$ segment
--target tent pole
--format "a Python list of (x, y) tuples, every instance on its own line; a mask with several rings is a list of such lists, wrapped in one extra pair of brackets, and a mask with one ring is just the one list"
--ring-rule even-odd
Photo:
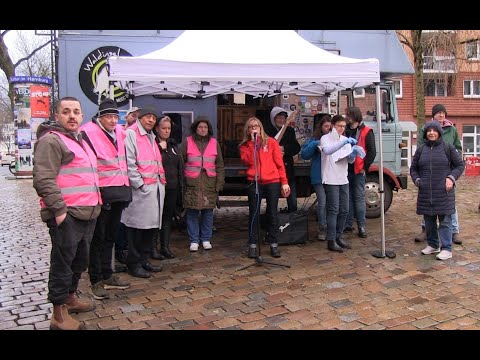
[(380, 210), (381, 218), (381, 251), (376, 251), (372, 252), (372, 256), (379, 258), (385, 258), (386, 256), (390, 258), (395, 258), (396, 254), (392, 251), (385, 251), (385, 225), (384, 202), (384, 195), (385, 197), (384, 189), (383, 166), (383, 153), (382, 134), (381, 113), (382, 115), (381, 102), (381, 94), (380, 83), (375, 83), (376, 95), (376, 113), (377, 129), (379, 140), (379, 151), (380, 155), (379, 164), (379, 177), (381, 212)]

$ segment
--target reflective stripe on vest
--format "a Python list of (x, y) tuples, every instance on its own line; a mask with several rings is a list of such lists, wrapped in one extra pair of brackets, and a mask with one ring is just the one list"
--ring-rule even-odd
[(97, 165), (100, 184), (100, 187), (121, 186), (129, 186), (129, 179), (127, 173), (127, 168), (125, 152), (125, 130), (120, 125), (116, 125), (115, 131), (118, 150), (116, 149), (114, 145), (102, 129), (97, 124), (90, 122), (80, 128), (88, 135), (88, 136), (97, 154)]
[[(59, 173), (55, 178), (67, 207), (76, 206), (95, 206), (102, 203), (99, 187), (99, 180), (97, 170), (97, 164), (96, 157), (94, 153), (86, 142), (82, 140), (83, 147), (77, 142), (58, 132), (54, 131), (50, 131), (58, 136), (68, 149), (74, 153), (74, 159), (69, 163), (65, 165), (61, 165)], [(42, 208), (46, 208), (44, 201), (40, 198), (40, 204)]]
[(165, 173), (162, 162), (161, 154), (155, 141), (151, 143), (148, 135), (141, 135), (137, 123), (135, 123), (127, 129), (133, 129), (136, 134), (137, 147), (138, 151), (137, 156), (137, 168), (142, 177), (145, 184), (154, 184), (159, 177), (161, 184), (166, 184)]
[(202, 168), (206, 170), (207, 177), (216, 177), (216, 168), (215, 163), (217, 155), (217, 142), (215, 138), (210, 138), (209, 142), (202, 156), (191, 135), (187, 139), (187, 160), (184, 167), (184, 175), (189, 178), (197, 178), (200, 174)]
[[(361, 146), (365, 151), (366, 153), (365, 143), (366, 145), (366, 139), (367, 133), (372, 129), (367, 126), (364, 126), (361, 130), (359, 135), (357, 139), (358, 141), (357, 145)], [(360, 158), (357, 154), (354, 164), (354, 172), (355, 174), (359, 174), (364, 167), (364, 159)]]

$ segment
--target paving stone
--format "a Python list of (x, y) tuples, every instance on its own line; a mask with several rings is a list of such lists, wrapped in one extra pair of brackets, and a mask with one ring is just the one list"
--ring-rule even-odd
[[(218, 230), (213, 236), (213, 251), (190, 254), (186, 234), (174, 230), (171, 246), (177, 257), (164, 262), (164, 270), (149, 279), (137, 279), (121, 273), (122, 278), (133, 283), (130, 289), (113, 292), (109, 301), (98, 302), (96, 311), (74, 315), (90, 329), (354, 329), (480, 329), (480, 244), (478, 240), (478, 178), (464, 176), (458, 181), (457, 198), (464, 246), (454, 246), (454, 256), (450, 261), (440, 262), (433, 257), (419, 255), (424, 244), (414, 243), (413, 238), (418, 231), (420, 218), (415, 212), (417, 190), (409, 180), (409, 189), (394, 194), (394, 200), (386, 216), (387, 248), (396, 251), (396, 259), (376, 259), (370, 253), (380, 248), (380, 219), (367, 219), (368, 239), (360, 239), (354, 234), (346, 238), (354, 244), (354, 248), (341, 254), (329, 252), (324, 242), (313, 241), (303, 246), (282, 246), (282, 257), (279, 262), (290, 264), (291, 268), (268, 266), (253, 266), (237, 272), (241, 266), (252, 264), (245, 254), (245, 235), (248, 231), (248, 208), (223, 208), (216, 211), (215, 220)], [(48, 329), (52, 305), (47, 301), (50, 242), (47, 228), (39, 216), (38, 200), (30, 180), (7, 180), (0, 176), (0, 190), (4, 195), (0, 209), (14, 220), (6, 226), (0, 223), (0, 329)], [(90, 294), (88, 275), (84, 273), (78, 290), (86, 295)], [(311, 238), (315, 237), (315, 218), (311, 216), (309, 230)], [(268, 248), (264, 245), (261, 252), (269, 259)]]

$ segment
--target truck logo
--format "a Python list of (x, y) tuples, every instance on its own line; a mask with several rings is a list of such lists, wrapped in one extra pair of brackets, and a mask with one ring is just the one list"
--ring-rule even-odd
[[(79, 80), (82, 91), (93, 103), (98, 104), (103, 100), (110, 97), (109, 74), (109, 70), (107, 62), (110, 56), (131, 56), (131, 54), (122, 48), (113, 46), (104, 46), (91, 51), (85, 58), (82, 63), (79, 70)], [(114, 99), (119, 107), (128, 103), (129, 95), (126, 89), (122, 88), (122, 84), (119, 82), (114, 82)]]

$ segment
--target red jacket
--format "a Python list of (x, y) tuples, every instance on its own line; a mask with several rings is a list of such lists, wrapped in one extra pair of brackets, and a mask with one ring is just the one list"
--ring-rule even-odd
[[(256, 157), (257, 161), (258, 180), (260, 184), (266, 184), (280, 182), (282, 186), (288, 184), (285, 168), (283, 161), (283, 156), (278, 143), (275, 139), (269, 137), (266, 146), (259, 146)], [(255, 180), (254, 149), (254, 144), (252, 140), (240, 145), (240, 155), (243, 162), (248, 166), (247, 173), (247, 179), (251, 181)]]

